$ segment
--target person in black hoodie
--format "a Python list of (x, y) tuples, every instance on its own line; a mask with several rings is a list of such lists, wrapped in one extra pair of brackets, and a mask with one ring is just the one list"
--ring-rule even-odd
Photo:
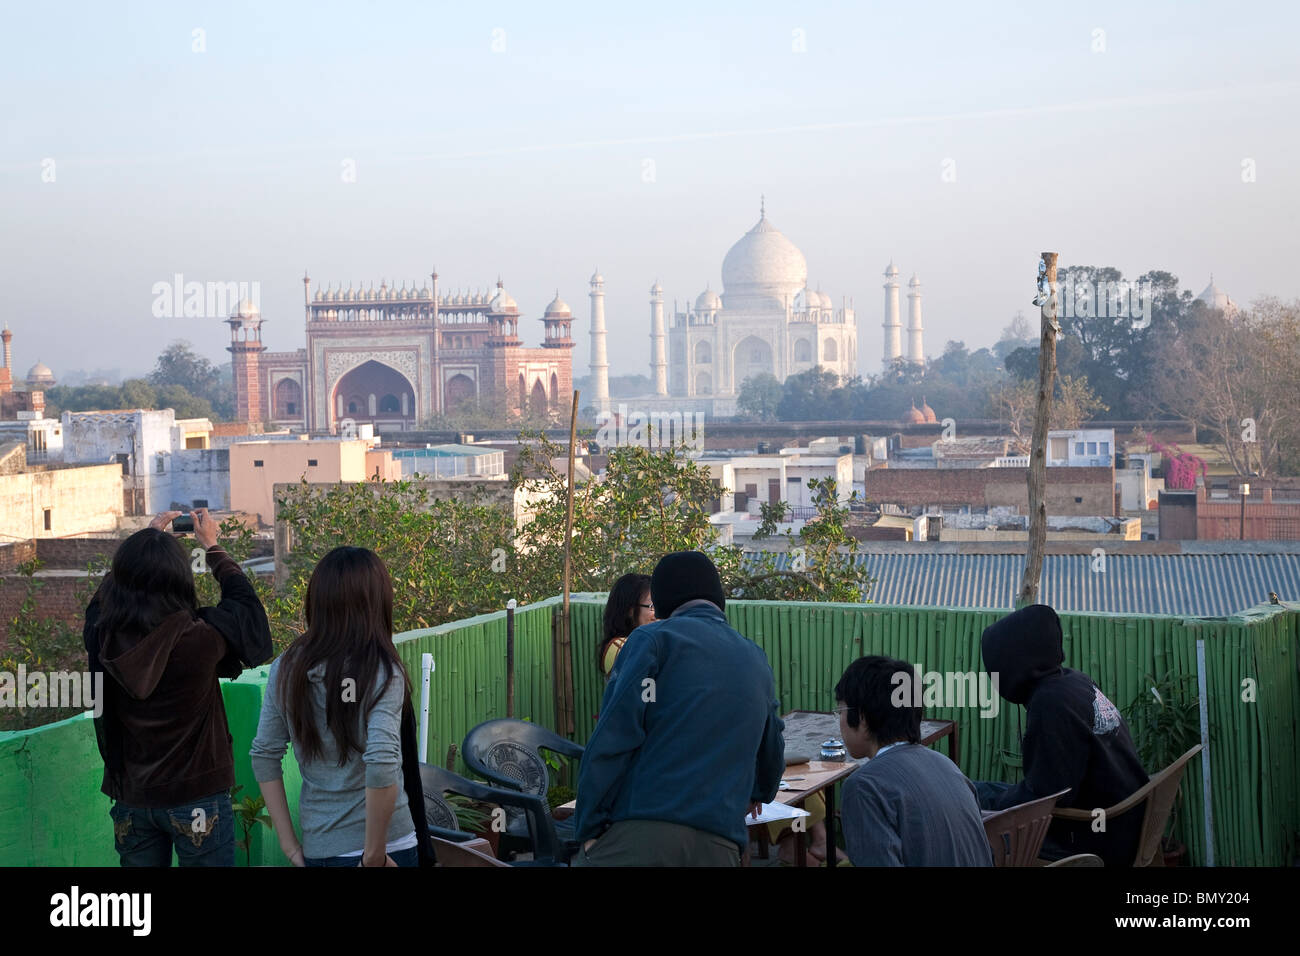
[(175, 537), (163, 530), (180, 512), (160, 513), (148, 527), (128, 537), (118, 548), (110, 570), (87, 608), (83, 636), (92, 675), (104, 674), (102, 714), (95, 719), (97, 742), (106, 767), (101, 790), (115, 801), (110, 811), (122, 866), (169, 866), (174, 847), (180, 865), (233, 866), (234, 830), (230, 791), (235, 782), (232, 746), (218, 677), (237, 677), (244, 667), (263, 663), (273, 655), (267, 615), (251, 583), (231, 557), (217, 545), (217, 523), (203, 508), (194, 511), (194, 537), (204, 547), (203, 558), (221, 587), (222, 599), (215, 607), (198, 607), (190, 556)]
[[(1087, 810), (1112, 806), (1133, 793), (1148, 781), (1128, 728), (1118, 710), (1087, 674), (1063, 666), (1063, 632), (1056, 612), (1047, 605), (1033, 605), (1018, 610), (988, 627), (981, 638), (984, 669), (996, 676), (999, 693), (1007, 701), (1027, 707), (1027, 727), (1022, 741), (1024, 781), (1013, 785), (980, 782), (976, 785), (983, 810), (1004, 809), (1070, 788), (1057, 805)], [(1094, 823), (1052, 820), (1041, 856), (1054, 859), (1079, 853), (1100, 855), (1107, 866), (1130, 866), (1134, 861), (1142, 815), (1131, 813), (1106, 823), (1105, 829), (1094, 832)]]

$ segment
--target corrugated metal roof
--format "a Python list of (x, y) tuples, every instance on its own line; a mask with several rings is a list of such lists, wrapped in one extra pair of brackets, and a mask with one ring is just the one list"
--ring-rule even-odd
[[(1268, 604), (1271, 590), (1283, 601), (1300, 601), (1300, 552), (1252, 554), (1106, 554), (1104, 571), (1093, 570), (1094, 558), (1088, 554), (1044, 556), (1039, 600), (1059, 610), (1210, 617), (1232, 615), (1258, 604)], [(876, 580), (866, 596), (877, 604), (1012, 609), (1025, 562), (1022, 554), (966, 554), (901, 551), (858, 555), (858, 560)], [(790, 554), (778, 554), (778, 567), (784, 568)]]

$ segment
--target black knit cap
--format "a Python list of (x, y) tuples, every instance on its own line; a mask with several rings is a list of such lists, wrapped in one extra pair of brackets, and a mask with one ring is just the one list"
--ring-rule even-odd
[(696, 599), (705, 599), (714, 603), (720, 610), (725, 609), (725, 595), (718, 571), (708, 556), (702, 552), (693, 550), (666, 554), (657, 564), (652, 575), (651, 595), (656, 617), (660, 619), (667, 618), (684, 603)]

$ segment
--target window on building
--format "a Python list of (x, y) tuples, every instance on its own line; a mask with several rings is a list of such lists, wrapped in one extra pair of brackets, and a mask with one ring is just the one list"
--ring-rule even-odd
[(165, 459), (164, 455), (160, 453), (161, 454), (156, 455), (156, 474), (165, 474)]
[(296, 403), (290, 401), (287, 405), (287, 411), (289, 415), (293, 415), (297, 414)]
[(1075, 496), (1074, 500), (1076, 504), (1080, 504), (1083, 502), (1083, 498), (1079, 496)]
[(264, 460), (254, 460), (253, 463), (254, 467), (260, 468), (264, 466)]
[(1095, 456), (1097, 454), (1098, 446), (1097, 442), (1087, 442), (1087, 454)]
[(205, 509), (209, 507), (209, 503), (207, 499), (192, 499), (192, 508), (197, 509)]
[(44, 530), (48, 531), (52, 530), (52, 509), (46, 508), (43, 512)]
[(787, 477), (787, 483), (802, 484), (802, 477)]
[(307, 463), (308, 467), (318, 467), (318, 459), (308, 459)]
[(122, 468), (122, 474), (125, 476), (129, 476), (130, 472), (130, 455), (123, 453), (116, 454), (116, 459)]
[(1085, 442), (1076, 442), (1075, 447), (1075, 454), (1081, 456), (1085, 454)]
[(1110, 446), (1109, 442), (1099, 442), (1099, 450), (1101, 455), (1110, 455)]

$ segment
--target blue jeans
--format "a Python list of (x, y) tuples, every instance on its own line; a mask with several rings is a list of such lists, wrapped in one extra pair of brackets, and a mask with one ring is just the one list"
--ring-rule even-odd
[(994, 801), (1013, 786), (1009, 783), (992, 781), (973, 781), (975, 787), (978, 802), (982, 810), (990, 810)]
[[(310, 858), (304, 857), (304, 862), (307, 867), (358, 867), (362, 858), (358, 856), (337, 856), (328, 858)], [(418, 867), (419, 863), (418, 854), (418, 848), (414, 847), (405, 850), (395, 851), (388, 854), (399, 867)]]
[(135, 808), (118, 801), (110, 808), (116, 846), (122, 867), (170, 867), (174, 849), (179, 866), (233, 866), (235, 862), (235, 829), (231, 800), (227, 790), (201, 799), (166, 809)]

